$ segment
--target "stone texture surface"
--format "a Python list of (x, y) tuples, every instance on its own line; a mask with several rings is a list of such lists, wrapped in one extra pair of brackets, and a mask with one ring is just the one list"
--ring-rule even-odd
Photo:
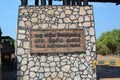
[[(18, 60), (18, 69), (17, 76), (18, 76), (17, 80), (96, 80), (96, 72), (94, 71), (92, 71), (92, 60), (93, 62), (96, 58), (96, 54), (95, 53), (96, 49), (95, 45), (95, 38), (93, 14), (93, 10), (92, 6), (28, 6), (26, 7), (20, 6), (19, 9), (18, 21), (17, 36), (16, 52)], [(31, 29), (84, 29), (85, 31), (85, 44), (86, 44), (85, 48), (86, 48), (85, 52), (61, 53), (50, 53), (34, 54), (30, 54), (29, 41), (30, 39), (29, 34), (29, 30)]]

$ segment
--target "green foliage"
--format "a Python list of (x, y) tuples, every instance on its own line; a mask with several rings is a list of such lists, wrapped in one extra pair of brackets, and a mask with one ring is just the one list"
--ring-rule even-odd
[(120, 54), (120, 30), (118, 29), (114, 29), (114, 30), (103, 33), (102, 34), (98, 40), (97, 41), (97, 53), (100, 54), (105, 55), (116, 54)]

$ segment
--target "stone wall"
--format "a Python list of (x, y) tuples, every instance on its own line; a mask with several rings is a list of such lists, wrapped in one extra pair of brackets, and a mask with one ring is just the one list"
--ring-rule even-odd
[[(18, 62), (17, 80), (96, 80), (96, 72), (92, 70), (92, 63), (96, 58), (96, 49), (94, 25), (93, 8), (92, 6), (24, 6), (20, 6), (19, 9), (18, 19), (17, 36), (17, 40), (16, 51)], [(30, 52), (29, 41), (30, 39), (29, 34), (29, 30), (31, 30), (32, 29), (57, 29), (84, 29), (85, 31), (85, 45), (86, 43), (85, 50), (86, 48), (85, 52), (80, 52), (62, 53), (45, 53), (31, 54)]]

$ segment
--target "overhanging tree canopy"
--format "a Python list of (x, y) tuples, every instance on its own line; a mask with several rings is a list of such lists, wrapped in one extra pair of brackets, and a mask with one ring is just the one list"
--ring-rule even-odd
[(109, 54), (120, 54), (120, 30), (118, 29), (114, 29), (114, 30), (103, 33), (99, 39), (97, 41), (97, 53), (106, 55)]

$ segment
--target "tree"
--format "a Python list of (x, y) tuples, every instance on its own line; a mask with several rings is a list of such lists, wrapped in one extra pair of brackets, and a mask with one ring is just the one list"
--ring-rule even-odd
[(99, 54), (105, 55), (109, 54), (107, 55), (112, 54), (120, 54), (120, 30), (118, 29), (114, 29), (114, 30), (102, 33), (102, 34), (98, 40), (97, 41), (97, 53)]

